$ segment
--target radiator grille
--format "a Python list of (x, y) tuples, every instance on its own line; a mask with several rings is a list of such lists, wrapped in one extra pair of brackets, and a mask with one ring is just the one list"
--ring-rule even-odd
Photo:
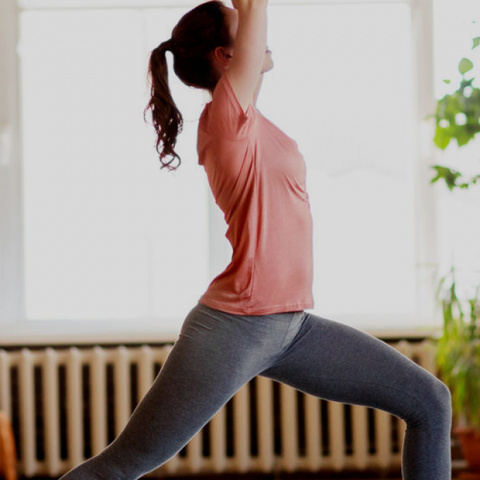
[[(10, 417), (16, 437), (20, 471), (26, 478), (38, 475), (58, 476), (103, 449), (122, 429), (133, 410), (150, 386), (168, 355), (171, 346), (154, 347), (150, 346), (135, 347), (117, 346), (113, 348), (53, 348), (0, 351), (0, 408)], [(258, 376), (242, 388), (190, 442), (181, 452), (151, 475), (156, 476), (208, 473), (293, 471), (399, 469), (401, 448), (405, 428), (402, 421), (382, 411), (321, 400)], [(433, 345), (427, 341), (412, 343), (403, 341), (392, 345), (428, 370), (434, 371)]]

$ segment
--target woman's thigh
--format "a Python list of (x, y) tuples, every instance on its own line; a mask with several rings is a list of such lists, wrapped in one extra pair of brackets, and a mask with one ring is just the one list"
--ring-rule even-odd
[(306, 313), (302, 328), (289, 347), (271, 368), (267, 369), (260, 374), (292, 386), (307, 393), (330, 400), (345, 403), (362, 405), (385, 410), (405, 420), (414, 421), (435, 403), (449, 401), (447, 389), (435, 376), (384, 342), (366, 333), (345, 325)]
[(65, 475), (65, 480), (93, 480), (136, 479), (167, 461), (187, 443), (234, 394), (238, 389), (270, 364), (272, 357), (276, 357), (291, 323), (292, 315), (284, 314), (276, 316), (256, 317), (245, 317), (228, 314), (198, 304), (186, 318), (179, 338), (150, 389), (137, 407), (120, 435), (103, 451)]
[(290, 315), (282, 316), (277, 323), (273, 318), (258, 318), (235, 316), (198, 305), (188, 316), (182, 328), (180, 336), (152, 386), (138, 406), (123, 431), (103, 455), (117, 458), (115, 468), (122, 475), (128, 470), (139, 472), (149, 471), (165, 461), (181, 449), (235, 393), (240, 387), (254, 377), (268, 365), (271, 357), (275, 355), (288, 327)]

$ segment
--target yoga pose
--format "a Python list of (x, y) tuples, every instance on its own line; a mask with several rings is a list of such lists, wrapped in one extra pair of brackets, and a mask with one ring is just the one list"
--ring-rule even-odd
[(163, 464), (180, 450), (244, 384), (259, 374), (324, 399), (381, 409), (404, 420), (407, 425), (402, 454), (403, 480), (449, 480), (451, 476), (450, 452), (451, 403), (448, 388), (434, 376), (383, 342), (366, 333), (306, 312), (312, 305), (312, 222), (306, 186), (305, 164), (295, 142), (262, 115), (255, 106), (263, 75), (273, 67), (271, 53), (266, 46), (267, 0), (233, 0), (233, 9), (217, 1), (204, 3), (187, 13), (173, 30), (171, 39), (160, 44), (151, 54), (149, 70), (152, 82), (151, 99), (148, 106), (158, 138), (157, 147), (162, 165), (173, 170), (181, 163), (174, 146), (181, 127), (182, 118), (171, 96), (168, 83), (166, 51), (173, 55), (175, 73), (185, 84), (211, 92), (212, 100), (206, 106), (199, 121), (198, 144), (199, 163), (204, 167), (214, 196), (228, 223), (227, 237), (233, 248), (231, 263), (212, 283), (185, 320), (179, 338), (151, 388), (137, 407), (121, 434), (102, 452), (66, 474), (62, 480), (133, 480)]

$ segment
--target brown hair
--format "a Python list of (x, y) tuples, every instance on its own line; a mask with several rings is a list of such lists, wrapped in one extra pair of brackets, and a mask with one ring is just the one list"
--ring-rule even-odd
[[(173, 55), (173, 69), (182, 82), (189, 86), (213, 91), (220, 75), (212, 68), (211, 60), (214, 49), (219, 46), (226, 47), (232, 45), (228, 25), (225, 19), (224, 5), (219, 1), (211, 1), (200, 5), (183, 16), (173, 30), (171, 39), (162, 43), (151, 53), (148, 72), (151, 82), (151, 97), (145, 110), (145, 115), (150, 109), (153, 125), (157, 134), (156, 147), (163, 168), (174, 170), (180, 165), (181, 159), (174, 150), (178, 134), (182, 131), (183, 119), (181, 114), (172, 98), (168, 81), (168, 70), (166, 58), (166, 51), (170, 51)], [(177, 159), (177, 166), (171, 165)]]

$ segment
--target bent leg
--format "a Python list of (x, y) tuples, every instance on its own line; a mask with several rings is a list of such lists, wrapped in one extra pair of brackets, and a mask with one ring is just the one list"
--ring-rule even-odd
[(388, 345), (372, 336), (342, 324), (306, 314), (301, 330), (273, 367), (266, 370), (261, 374), (313, 395), (329, 400), (366, 406), (384, 410), (406, 421), (407, 425), (402, 457), (402, 469), (405, 480), (447, 480), (451, 479), (450, 446), (451, 408), (450, 393), (446, 386), (430, 373)]
[(267, 366), (257, 352), (264, 353), (256, 342), (253, 331), (249, 336), (247, 326), (228, 315), (216, 317), (213, 311), (197, 306), (186, 319), (180, 337), (152, 386), (134, 412), (119, 437), (101, 453), (85, 462), (65, 475), (61, 480), (133, 480), (163, 464), (183, 447), (235, 393), (241, 386)]

